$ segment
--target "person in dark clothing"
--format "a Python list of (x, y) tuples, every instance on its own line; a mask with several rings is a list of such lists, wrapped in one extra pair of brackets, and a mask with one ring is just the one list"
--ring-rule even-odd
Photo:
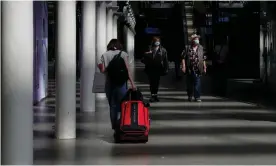
[(182, 71), (187, 74), (187, 88), (188, 100), (192, 102), (192, 97), (194, 96), (196, 102), (201, 102), (200, 96), (201, 94), (201, 82), (200, 78), (203, 73), (206, 73), (206, 61), (205, 63), (206, 58), (204, 55), (203, 47), (199, 43), (199, 36), (195, 35), (191, 35), (191, 42), (193, 43), (182, 52)]
[(214, 83), (212, 84), (214, 85), (213, 89), (216, 95), (223, 96), (227, 95), (226, 94), (227, 84), (227, 59), (229, 52), (229, 44), (228, 37), (224, 37), (221, 42), (221, 43), (215, 46), (214, 51), (216, 54), (217, 55), (215, 60), (214, 67), (215, 71), (214, 76), (215, 76), (213, 80)]
[(142, 60), (142, 61), (145, 65), (145, 71), (148, 76), (150, 87), (151, 95), (150, 102), (158, 102), (159, 100), (157, 95), (158, 93), (160, 78), (162, 75), (166, 75), (168, 72), (168, 63), (167, 52), (165, 48), (161, 46), (160, 42), (160, 38), (156, 37), (154, 37), (151, 45), (148, 52), (146, 52)]

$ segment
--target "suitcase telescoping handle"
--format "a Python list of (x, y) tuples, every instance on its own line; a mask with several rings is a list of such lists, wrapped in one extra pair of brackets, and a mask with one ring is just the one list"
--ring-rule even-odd
[[(137, 88), (135, 90), (131, 89), (129, 89), (129, 101), (133, 100), (132, 99), (131, 97), (133, 92), (141, 91)], [(145, 107), (150, 107), (150, 103), (146, 102), (144, 100), (142, 101)]]
[(132, 99), (132, 97), (133, 93), (138, 91), (138, 89), (130, 89), (129, 100), (130, 102)]
[(129, 93), (130, 91), (129, 96), (129, 101), (133, 100), (132, 99), (131, 97), (133, 92), (138, 91), (138, 89), (129, 89)]

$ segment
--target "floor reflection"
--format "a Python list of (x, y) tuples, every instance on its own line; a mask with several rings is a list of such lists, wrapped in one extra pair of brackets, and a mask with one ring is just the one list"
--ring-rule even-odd
[[(113, 143), (112, 134), (110, 127), (108, 107), (107, 102), (104, 96), (98, 97), (96, 104), (96, 113), (81, 113), (78, 106), (77, 107), (77, 139), (67, 140), (55, 140), (54, 135), (55, 111), (55, 85), (52, 81), (49, 87), (52, 95), (37, 106), (34, 107), (34, 164), (45, 164), (49, 165), (54, 164), (67, 165), (80, 164), (101, 164), (108, 165), (112, 164), (137, 165), (148, 165), (153, 164), (162, 165), (167, 164), (172, 165), (183, 164), (229, 164), (248, 164), (252, 165), (275, 164), (276, 160), (275, 156), (276, 152), (276, 133), (275, 112), (255, 105), (233, 101), (223, 98), (219, 98), (208, 95), (202, 95), (203, 103), (187, 102), (185, 88), (180, 89), (170, 83), (171, 74), (167, 79), (163, 79), (161, 83), (160, 94), (160, 98), (161, 102), (152, 104), (150, 109), (151, 117), (151, 128), (149, 140), (148, 144), (125, 144), (119, 145)], [(144, 76), (138, 70), (136, 74), (140, 82), (136, 85), (141, 88), (147, 100), (149, 96), (149, 90)], [(79, 93), (77, 93), (77, 106), (79, 104)]]

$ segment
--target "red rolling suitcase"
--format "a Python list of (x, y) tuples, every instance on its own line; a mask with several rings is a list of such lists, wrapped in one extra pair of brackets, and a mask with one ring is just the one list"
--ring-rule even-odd
[[(121, 114), (119, 120), (117, 130), (116, 128), (115, 140), (117, 143), (122, 142), (129, 142), (127, 141), (136, 142), (148, 142), (148, 137), (150, 126), (150, 121), (149, 114), (148, 105), (141, 100), (143, 99), (138, 99), (134, 100), (123, 100), (122, 104), (121, 105)], [(130, 94), (134, 93), (133, 91), (127, 94), (127, 96), (130, 95), (130, 99), (132, 98)], [(135, 93), (140, 93), (139, 91), (135, 92)]]

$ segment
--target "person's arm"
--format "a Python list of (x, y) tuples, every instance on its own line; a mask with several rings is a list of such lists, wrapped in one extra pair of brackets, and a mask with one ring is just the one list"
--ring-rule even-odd
[(166, 49), (163, 49), (163, 53), (162, 53), (164, 57), (163, 58), (163, 64), (165, 68), (165, 71), (168, 72), (169, 68), (168, 56), (167, 51)]
[(207, 64), (206, 63), (207, 57), (208, 56), (204, 55), (204, 51), (203, 54), (203, 67), (205, 74), (207, 70)]
[(181, 60), (182, 66), (182, 70), (185, 74), (186, 70), (186, 64), (185, 59), (186, 55), (186, 51), (185, 48), (181, 54), (181, 56), (182, 62)]
[(148, 52), (147, 50), (144, 54), (151, 54), (152, 53), (151, 46), (149, 46), (148, 48)]
[(104, 57), (102, 54), (102, 56), (99, 63), (98, 62), (98, 67), (101, 73), (104, 73), (106, 71), (105, 60), (104, 62)]
[(203, 63), (204, 70), (206, 70), (207, 69), (206, 60), (204, 60)]

